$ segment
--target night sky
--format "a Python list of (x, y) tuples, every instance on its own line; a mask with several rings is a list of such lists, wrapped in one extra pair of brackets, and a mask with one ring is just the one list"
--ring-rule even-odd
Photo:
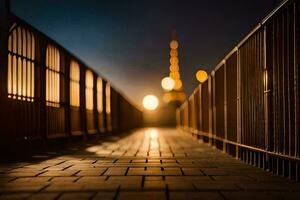
[(117, 1), (113, 0), (102, 1), (98, 0), (11, 0), (11, 8), (14, 13), (48, 35), (77, 56), (87, 64), (101, 74), (120, 90), (136, 103), (141, 104), (143, 97), (148, 94), (157, 95), (161, 100), (163, 93), (160, 84), (161, 79), (169, 74), (169, 45), (172, 30), (176, 30), (178, 40), (180, 44), (179, 50), (180, 70), (185, 90), (189, 96), (197, 84), (194, 74), (200, 67), (210, 71), (256, 24), (281, 2), (281, 0), (187, 0), (121, 0)]

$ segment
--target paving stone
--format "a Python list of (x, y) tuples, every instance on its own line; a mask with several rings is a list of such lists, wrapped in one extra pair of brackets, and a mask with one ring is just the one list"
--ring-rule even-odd
[(92, 184), (100, 182), (105, 182), (107, 178), (106, 176), (84, 176), (86, 177), (82, 177), (76, 181), (79, 183), (88, 184)]
[(42, 183), (44, 184), (38, 183), (29, 182), (21, 183), (13, 183), (9, 182), (9, 183), (0, 184), (0, 192), (35, 192), (40, 190), (47, 186), (50, 183)]
[(87, 169), (81, 170), (78, 174), (77, 172), (76, 176), (99, 176), (104, 173), (107, 168), (92, 168), (94, 169), (89, 169), (85, 170)]
[(139, 168), (134, 167), (130, 167), (128, 172), (127, 175), (138, 175), (142, 176), (143, 175), (147, 175), (147, 173), (144, 167), (142, 169), (141, 167)]
[(291, 191), (299, 189), (299, 188), (298, 184), (294, 185), (295, 184), (288, 184), (283, 182), (267, 183), (259, 183), (259, 184), (255, 182), (251, 183), (252, 182), (241, 182), (237, 183), (237, 185), (245, 190), (251, 190), (268, 191)]
[(166, 194), (163, 192), (153, 191), (137, 192), (125, 191), (121, 191), (119, 195), (118, 200), (142, 200), (140, 199), (147, 200), (165, 200), (166, 198)]
[(105, 175), (125, 175), (126, 171), (127, 171), (127, 167), (112, 167), (108, 169), (105, 173)]
[(281, 193), (270, 193), (262, 191), (263, 192), (253, 192), (238, 191), (234, 192), (222, 192), (222, 193), (227, 199), (234, 200), (242, 200), (240, 199), (247, 200), (254, 200), (252, 199), (259, 200), (281, 200), (282, 198), (283, 197), (279, 194)]
[(252, 178), (245, 176), (212, 176), (213, 179), (217, 181), (221, 181), (234, 182), (255, 182), (256, 180)]
[(164, 180), (168, 183), (177, 182), (181, 183), (179, 182), (185, 183), (183, 182), (195, 183), (199, 182), (201, 183), (205, 182), (209, 183), (211, 182), (211, 178), (207, 176), (168, 176), (164, 178), (166, 179)]
[(153, 190), (151, 189), (160, 190), (164, 190), (166, 188), (166, 184), (165, 181), (147, 181), (147, 179), (144, 183), (144, 189), (149, 189)]
[(96, 200), (114, 200), (115, 195), (116, 197), (116, 192), (110, 192), (100, 191), (102, 192), (97, 192), (97, 194), (91, 199)]
[(202, 171), (205, 175), (209, 175), (213, 176), (216, 175), (214, 176), (220, 175), (218, 176), (223, 175), (229, 175), (232, 173), (228, 170), (222, 169), (215, 169), (205, 168), (207, 169), (202, 169)]
[(176, 175), (181, 176), (182, 174), (181, 169), (179, 168), (164, 168), (163, 173), (163, 175)]
[(51, 192), (45, 193), (40, 193), (42, 192), (34, 194), (28, 198), (30, 199), (28, 200), (52, 200), (57, 199), (57, 198), (59, 195), (59, 193), (49, 193)]
[(29, 182), (34, 183), (45, 183), (49, 181), (50, 179), (50, 177), (21, 177), (17, 178), (10, 182), (12, 183), (16, 183), (16, 184), (20, 183), (21, 185), (21, 183), (25, 184)]
[(163, 180), (163, 176), (145, 176), (145, 181), (162, 181)]
[(194, 200), (223, 200), (223, 197), (217, 192), (199, 192), (189, 191), (179, 192), (171, 191), (170, 194), (170, 200), (187, 200), (185, 199)]
[(199, 168), (182, 168), (182, 170), (185, 176), (186, 175), (204, 175), (200, 170)]
[(51, 179), (51, 183), (65, 183), (67, 182), (72, 183), (76, 181), (76, 180), (80, 178), (78, 177), (55, 177)]
[(132, 159), (132, 163), (146, 163), (146, 159)]
[(27, 198), (32, 194), (28, 193), (18, 193), (14, 194), (16, 193), (13, 193), (9, 194), (4, 194), (0, 195), (0, 199), (3, 200), (11, 200), (15, 199), (15, 200), (19, 199), (23, 199)]
[(175, 191), (186, 190), (195, 190), (195, 188), (193, 184), (189, 182), (170, 182), (172, 183), (168, 183), (168, 188), (170, 191), (174, 191), (175, 189)]
[(93, 194), (94, 193), (87, 193), (75, 192), (77, 193), (73, 192), (75, 193), (65, 193), (61, 195), (63, 196), (60, 196), (59, 200), (73, 200), (75, 199), (86, 200), (90, 199)]
[(49, 192), (67, 192), (74, 191), (74, 192), (83, 190), (83, 185), (72, 183), (55, 183), (50, 185), (42, 191)]
[(53, 170), (49, 171), (46, 171), (46, 172), (39, 175), (39, 176), (43, 177), (44, 176), (52, 177), (59, 176), (70, 176), (74, 175), (78, 172), (80, 171), (78, 170)]
[(141, 182), (143, 178), (142, 176), (110, 176), (108, 179), (108, 181), (122, 181), (126, 182), (125, 181), (129, 182), (134, 181), (139, 181)]
[(212, 181), (208, 182), (210, 181), (207, 181), (203, 182), (198, 182), (194, 183), (195, 186), (197, 190), (213, 190), (217, 191), (222, 190), (220, 191), (225, 190), (239, 190), (239, 189), (235, 184), (231, 183), (214, 182)]

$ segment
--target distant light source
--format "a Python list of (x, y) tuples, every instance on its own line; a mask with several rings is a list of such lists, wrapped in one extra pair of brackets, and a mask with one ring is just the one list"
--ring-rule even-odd
[(143, 105), (145, 109), (150, 110), (154, 110), (158, 107), (159, 103), (158, 98), (156, 96), (152, 95), (148, 95), (144, 97), (143, 100)]
[(175, 81), (170, 77), (166, 77), (162, 79), (161, 84), (162, 88), (168, 91), (172, 90), (175, 86)]
[(179, 46), (177, 41), (176, 40), (172, 40), (170, 43), (170, 48), (173, 49), (177, 49), (178, 47)]
[(171, 72), (178, 72), (179, 70), (179, 65), (178, 64), (174, 64), (169, 66), (171, 67), (169, 68)]
[(171, 57), (177, 57), (178, 56), (178, 52), (177, 49), (171, 49), (170, 54)]
[(202, 70), (198, 70), (196, 74), (196, 76), (197, 80), (201, 83), (204, 83), (207, 79), (208, 75), (206, 71)]
[(178, 65), (179, 61), (180, 60), (176, 57), (171, 57), (170, 60), (170, 64), (173, 65)]

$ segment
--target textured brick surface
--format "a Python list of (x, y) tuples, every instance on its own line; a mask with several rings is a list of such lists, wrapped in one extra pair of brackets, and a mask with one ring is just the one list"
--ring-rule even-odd
[(231, 200), (240, 199), (300, 199), (300, 184), (268, 173), (260, 169), (245, 164), (227, 155), (200, 142), (189, 134), (172, 129), (141, 129), (126, 135), (105, 137), (87, 144), (57, 151), (55, 156), (48, 154), (43, 155), (44, 159), (39, 159), (29, 162), (20, 162), (5, 164), (0, 164), (0, 199), (99, 199), (103, 200), (144, 199), (164, 199), (168, 200), (187, 199)]

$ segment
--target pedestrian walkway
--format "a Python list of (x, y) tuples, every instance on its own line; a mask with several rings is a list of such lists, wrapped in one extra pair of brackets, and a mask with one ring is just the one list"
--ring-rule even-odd
[(103, 200), (110, 199), (134, 199), (138, 200), (147, 199), (159, 200), (164, 199), (190, 199), (216, 200), (229, 199), (257, 200), (262, 199), (300, 199), (300, 184), (271, 174), (260, 169), (245, 164), (201, 142), (189, 134), (173, 129), (148, 128), (134, 131), (129, 134), (119, 137), (111, 136), (93, 143), (70, 148), (62, 151), (49, 152), (45, 155), (36, 156), (37, 161), (5, 164), (0, 164), (0, 199), (40, 199), (44, 200), (51, 199), (99, 199)]

